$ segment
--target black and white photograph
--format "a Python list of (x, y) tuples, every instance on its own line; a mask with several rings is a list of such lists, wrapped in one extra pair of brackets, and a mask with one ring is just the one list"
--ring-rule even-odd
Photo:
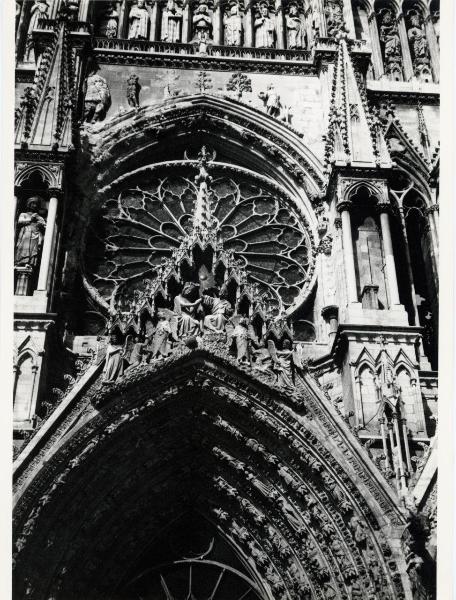
[[(452, 390), (439, 393), (439, 336), (452, 327), (452, 314), (442, 326), (438, 286), (452, 288), (451, 268), (440, 268), (440, 129), (451, 129), (451, 119), (440, 122), (440, 1), (430, 0), (3, 0), (11, 30), (10, 57), (15, 89), (0, 91), (13, 102), (14, 137), (1, 140), (14, 155), (2, 199), (10, 211), (2, 222), (12, 242), (2, 283), (10, 278), (11, 334), (3, 367), (11, 379), (1, 398), (12, 414), (5, 417), (12, 507), (4, 510), (11, 525), (12, 549), (1, 570), (11, 583), (11, 600), (452, 600), (438, 585), (437, 520), (439, 433), (454, 417), (440, 412), (440, 403), (453, 406)], [(442, 188), (442, 205), (455, 202), (451, 182)], [(452, 479), (445, 477), (447, 500), (452, 498)], [(438, 527), (452, 529), (452, 515)]]

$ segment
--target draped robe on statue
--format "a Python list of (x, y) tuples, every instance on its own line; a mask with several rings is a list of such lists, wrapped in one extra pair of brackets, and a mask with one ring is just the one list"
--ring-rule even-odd
[(269, 12), (263, 12), (260, 17), (255, 20), (255, 46), (261, 48), (274, 48), (274, 40), (275, 24), (273, 19), (269, 17)]
[(150, 17), (148, 12), (146, 8), (142, 8), (135, 6), (133, 6), (130, 11), (129, 19), (130, 25), (128, 39), (148, 39), (148, 29)]

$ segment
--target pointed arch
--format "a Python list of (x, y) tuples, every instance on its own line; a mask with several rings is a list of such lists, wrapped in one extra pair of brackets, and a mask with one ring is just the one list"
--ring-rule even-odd
[[(336, 420), (328, 431), (337, 437), (328, 446), (327, 425), (318, 424), (320, 419), (328, 419), (330, 414), (317, 397), (314, 385), (307, 379), (298, 395), (287, 395), (204, 351), (193, 351), (181, 358), (166, 360), (167, 368), (143, 366), (109, 390), (98, 383), (80, 401), (86, 406), (90, 397), (96, 406), (78, 418), (79, 409), (66, 417), (55, 440), (44, 447), (45, 467), (28, 469), (20, 476), (16, 509), (16, 568), (18, 588), (32, 578), (36, 599), (53, 593), (69, 599), (74, 594), (88, 598), (89, 580), (92, 593), (112, 594), (136, 567), (148, 541), (159, 535), (162, 525), (181, 517), (185, 506), (194, 505), (235, 550), (239, 559), (265, 585), (262, 598), (302, 598), (305, 590), (310, 598), (322, 598), (330, 587), (339, 598), (356, 591), (361, 599), (380, 590), (389, 598), (400, 598), (400, 579), (389, 576), (387, 565), (402, 559), (388, 543), (385, 533), (390, 525), (404, 523), (392, 494), (375, 474), (379, 497), (372, 494), (358, 478), (365, 468), (374, 473), (362, 453), (347, 462), (347, 456), (353, 453), (355, 446), (336, 433)], [(26, 571), (32, 554), (41, 576)], [(100, 587), (94, 591), (94, 573)], [(51, 544), (44, 543), (43, 536), (50, 536)]]

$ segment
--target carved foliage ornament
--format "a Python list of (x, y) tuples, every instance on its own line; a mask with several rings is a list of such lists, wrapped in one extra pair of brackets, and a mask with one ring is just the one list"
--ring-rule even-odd
[[(89, 235), (86, 256), (86, 274), (90, 283), (108, 304), (115, 305), (118, 297), (129, 299), (144, 286), (144, 279), (154, 280), (166, 262), (172, 258), (191, 233), (198, 188), (193, 179), (194, 169), (182, 166), (180, 175), (175, 174), (176, 168), (164, 168), (159, 175), (141, 175), (130, 188), (126, 186), (106, 201)], [(210, 191), (213, 233), (217, 235), (225, 250), (231, 252), (251, 283), (259, 285), (259, 290), (272, 298), (278, 313), (293, 306), (309, 279), (312, 263), (311, 240), (303, 220), (284, 198), (264, 184), (250, 179), (247, 175), (222, 171), (213, 164)]]

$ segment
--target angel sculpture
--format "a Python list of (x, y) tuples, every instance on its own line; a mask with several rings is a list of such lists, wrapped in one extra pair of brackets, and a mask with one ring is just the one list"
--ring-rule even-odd
[(193, 310), (201, 304), (201, 297), (192, 303), (188, 298), (195, 286), (193, 283), (186, 283), (181, 293), (174, 298), (174, 311), (178, 318), (178, 337), (181, 339), (188, 337), (197, 335), (200, 331), (200, 324), (198, 320), (193, 317)]
[(203, 295), (202, 300), (203, 305), (209, 307), (212, 313), (204, 317), (203, 324), (203, 328), (218, 332), (223, 332), (228, 318), (232, 314), (233, 310), (232, 306), (228, 299), (227, 300), (228, 292), (227, 288), (223, 285), (219, 293), (219, 297), (212, 297), (208, 295)]
[(162, 309), (158, 311), (158, 322), (152, 339), (152, 343), (150, 347), (149, 358), (152, 359), (163, 357), (167, 357), (171, 351), (171, 339), (178, 342), (177, 331), (177, 317), (173, 312), (167, 309)]
[(113, 383), (124, 374), (124, 347), (117, 343), (117, 338), (112, 335), (106, 351), (105, 366), (103, 372), (103, 383)]

